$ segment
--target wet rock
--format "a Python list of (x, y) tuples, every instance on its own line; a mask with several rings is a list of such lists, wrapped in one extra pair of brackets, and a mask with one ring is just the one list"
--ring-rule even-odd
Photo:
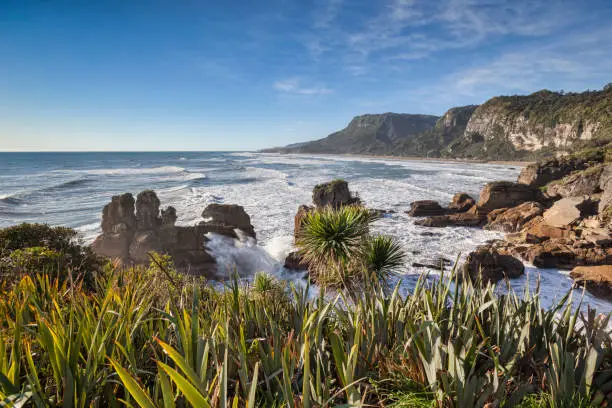
[(327, 183), (320, 184), (314, 187), (312, 198), (313, 202), (317, 208), (321, 208), (329, 206), (336, 208), (346, 205), (360, 204), (360, 199), (352, 194), (349, 189), (347, 181), (341, 180), (335, 180)]
[(430, 260), (426, 260), (418, 262), (413, 262), (411, 266), (418, 268), (426, 268), (435, 270), (439, 271), (453, 264), (452, 261), (442, 257), (438, 257)]
[(208, 220), (202, 224), (211, 228), (211, 232), (215, 232), (232, 237), (236, 236), (229, 231), (235, 229), (239, 229), (252, 238), (257, 238), (249, 216), (242, 206), (231, 204), (209, 204), (202, 213), (202, 217)]
[(545, 208), (540, 202), (526, 202), (515, 207), (507, 209), (500, 209), (492, 211), (488, 215), (488, 224), (485, 228), (492, 230), (500, 231), (508, 233), (517, 232), (521, 230), (528, 222), (544, 213)]
[(285, 260), (284, 265), (285, 268), (293, 270), (308, 270), (309, 266), (303, 259), (301, 255), (296, 251), (295, 251), (288, 254)]
[(545, 211), (543, 216), (545, 221), (548, 225), (561, 228), (575, 225), (583, 217), (591, 215), (595, 212), (596, 204), (592, 201), (590, 197), (567, 197), (555, 202), (552, 207)]
[(469, 254), (465, 262), (462, 267), (463, 277), (469, 277), (472, 281), (476, 281), (481, 274), (483, 282), (496, 282), (506, 277), (510, 279), (519, 277), (524, 274), (524, 265), (520, 260), (510, 255), (501, 253), (490, 245), (486, 245), (478, 248)]
[(542, 243), (531, 246), (524, 252), (524, 259), (537, 267), (546, 268), (555, 268), (568, 270), (580, 265), (593, 265), (612, 264), (612, 249), (599, 247), (592, 244), (587, 244), (583, 241), (573, 242), (562, 239), (551, 239)]
[(436, 201), (430, 200), (422, 200), (420, 201), (415, 201), (410, 204), (411, 207), (407, 214), (414, 217), (433, 216), (445, 215), (447, 211)]
[(449, 210), (455, 212), (466, 212), (476, 204), (476, 202), (471, 196), (466, 193), (456, 193), (453, 197), (448, 207)]
[(541, 201), (542, 198), (540, 190), (524, 184), (509, 182), (499, 181), (486, 184), (481, 192), (477, 206), (478, 213), (487, 214), (495, 209), (506, 208), (510, 208), (515, 207), (525, 202), (532, 201)]
[(570, 277), (572, 277), (578, 285), (586, 287), (588, 291), (596, 296), (610, 300), (612, 300), (612, 265), (600, 265), (598, 266), (580, 266), (573, 269), (570, 273)]
[(436, 227), (436, 228), (452, 226), (475, 227), (482, 226), (486, 221), (486, 216), (470, 212), (464, 212), (466, 213), (461, 213), (437, 216), (430, 217), (418, 220), (415, 221), (415, 225), (426, 227)]

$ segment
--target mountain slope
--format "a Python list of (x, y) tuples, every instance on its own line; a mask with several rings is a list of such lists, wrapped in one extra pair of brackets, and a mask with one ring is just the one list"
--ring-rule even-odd
[(433, 127), (439, 117), (428, 115), (419, 115), (388, 113), (382, 114), (368, 114), (355, 117), (344, 130), (333, 133), (326, 138), (293, 146), (268, 150), (272, 151), (302, 153), (350, 153), (373, 154), (385, 154), (400, 142), (415, 136)]
[(496, 97), (479, 106), (473, 105), (452, 108), (439, 118), (434, 116), (388, 113), (357, 116), (343, 130), (333, 133), (324, 139), (268, 150), (274, 152), (301, 153), (373, 154), (407, 156), (462, 158), (493, 160), (532, 160), (570, 152), (584, 147), (604, 144), (612, 141), (612, 84), (599, 91), (589, 91), (581, 93), (563, 93), (544, 90), (529, 95)]

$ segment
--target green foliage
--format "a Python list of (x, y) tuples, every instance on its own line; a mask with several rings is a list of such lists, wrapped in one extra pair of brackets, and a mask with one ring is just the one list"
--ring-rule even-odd
[(377, 214), (361, 206), (345, 206), (337, 209), (327, 208), (309, 212), (304, 217), (296, 244), (304, 260), (310, 267), (311, 276), (320, 286), (347, 289), (352, 294), (360, 289), (366, 279), (375, 278), (371, 283), (379, 284), (384, 282), (388, 274), (402, 263), (404, 256), (400, 246), (390, 238), (380, 236), (372, 237), (369, 232), (371, 224), (379, 218)]
[(62, 278), (70, 276), (82, 278), (90, 287), (93, 283), (93, 275), (101, 269), (104, 261), (93, 253), (89, 247), (81, 245), (77, 239), (77, 232), (71, 228), (61, 227), (51, 227), (45, 224), (31, 224), (25, 223), (16, 226), (0, 229), (0, 271), (3, 280), (8, 281), (19, 278), (23, 273), (56, 272)]
[(468, 281), (460, 283), (455, 274), (432, 282), (422, 276), (410, 296), (400, 296), (398, 287), (389, 295), (375, 287), (362, 291), (351, 304), (323, 293), (311, 300), (306, 291), (291, 288), (267, 274), (258, 274), (251, 285), (231, 281), (224, 290), (215, 290), (192, 277), (179, 277), (159, 258), (151, 267), (119, 271), (110, 269), (98, 276), (94, 291), (84, 290), (81, 282), (60, 281), (45, 274), (26, 274), (16, 284), (3, 290), (0, 300), (0, 398), (6, 405), (47, 407), (72, 406), (79, 407), (134, 406), (147, 407), (290, 407), (375, 406), (455, 408), (492, 406), (509, 407), (571, 407), (604, 406), (612, 401), (612, 348), (608, 318), (590, 310), (584, 315), (574, 311), (571, 292), (550, 309), (542, 309), (537, 291), (518, 296), (512, 291), (502, 296), (494, 286), (474, 286)]

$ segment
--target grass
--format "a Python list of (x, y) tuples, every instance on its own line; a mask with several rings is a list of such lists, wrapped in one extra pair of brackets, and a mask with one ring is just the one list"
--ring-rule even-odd
[(612, 360), (608, 317), (598, 317), (593, 310), (583, 316), (572, 311), (572, 292), (551, 309), (542, 308), (537, 291), (498, 296), (494, 286), (458, 282), (455, 274), (430, 283), (423, 277), (408, 297), (400, 296), (398, 287), (390, 294), (371, 286), (352, 301), (322, 293), (317, 298), (262, 273), (250, 284), (230, 281), (224, 290), (214, 290), (204, 282), (153, 267), (119, 271), (108, 267), (98, 278), (92, 291), (77, 281), (58, 281), (45, 274), (31, 274), (4, 288), (0, 302), (0, 397), (7, 406), (121, 406), (166, 407), (204, 406), (291, 407), (372, 406), (413, 407), (481, 407), (490, 402), (499, 406), (601, 406), (612, 390)]

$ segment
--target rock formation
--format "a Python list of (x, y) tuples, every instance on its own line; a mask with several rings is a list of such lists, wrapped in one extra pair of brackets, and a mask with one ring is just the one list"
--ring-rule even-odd
[(496, 249), (489, 245), (485, 245), (478, 248), (468, 255), (462, 267), (463, 276), (475, 281), (481, 276), (483, 282), (496, 282), (505, 278), (516, 278), (523, 275), (525, 267), (522, 262), (513, 256), (501, 253)]
[(102, 234), (98, 236), (92, 245), (92, 249), (98, 254), (115, 260), (124, 266), (149, 264), (151, 251), (170, 255), (177, 269), (182, 272), (202, 275), (212, 278), (216, 274), (215, 258), (206, 250), (207, 234), (212, 232), (236, 237), (235, 229), (241, 229), (245, 234), (255, 238), (255, 233), (249, 217), (241, 206), (212, 204), (203, 211), (203, 216), (211, 219), (194, 226), (176, 226), (176, 211), (172, 206), (160, 211), (160, 202), (154, 191), (146, 190), (138, 194), (136, 201), (130, 193), (113, 197), (110, 203), (104, 207), (102, 218)]
[(466, 193), (456, 193), (453, 197), (449, 205), (448, 204), (448, 209), (452, 212), (458, 212), (460, 213), (465, 212), (472, 208), (476, 203), (474, 199), (470, 195)]
[(338, 208), (345, 205), (358, 204), (360, 203), (360, 199), (352, 194), (349, 189), (346, 181), (337, 179), (323, 184), (316, 185), (313, 190), (312, 199), (316, 208), (323, 208), (329, 206), (334, 208)]
[(410, 203), (411, 209), (407, 213), (411, 216), (415, 217), (432, 216), (437, 216), (446, 214), (447, 210), (442, 207), (437, 201), (429, 200), (422, 200)]
[(502, 181), (488, 183), (482, 190), (477, 205), (477, 211), (483, 214), (487, 214), (492, 211), (497, 209), (514, 207), (525, 202), (541, 200), (541, 194), (539, 190), (530, 186), (524, 184)]

